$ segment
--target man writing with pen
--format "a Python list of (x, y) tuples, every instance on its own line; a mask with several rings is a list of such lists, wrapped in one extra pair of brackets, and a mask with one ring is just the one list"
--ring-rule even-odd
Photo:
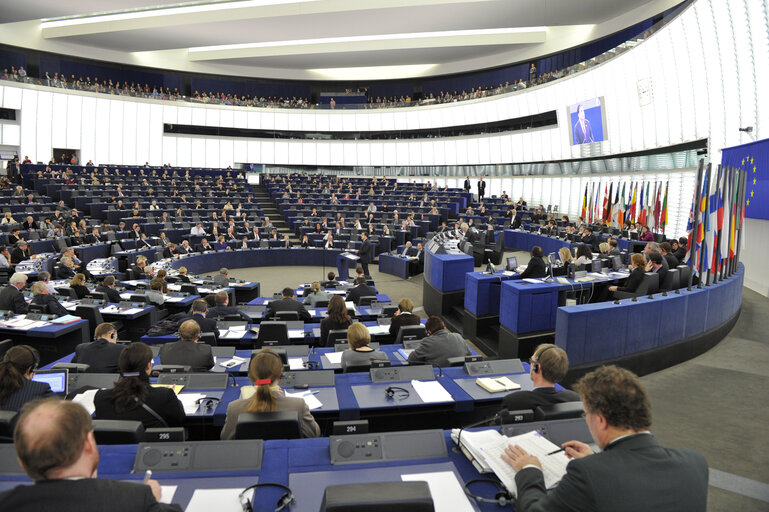
[(683, 510), (704, 512), (706, 508), (708, 485), (708, 467), (703, 455), (692, 450), (663, 448), (649, 431), (651, 423), (651, 409), (648, 397), (638, 377), (630, 371), (614, 366), (603, 366), (586, 375), (575, 385), (583, 403), (585, 420), (595, 442), (602, 451), (595, 454), (587, 444), (577, 441), (569, 441), (562, 445), (567, 457), (573, 459), (568, 465), (565, 474), (555, 489), (548, 493), (545, 487), (540, 460), (517, 445), (508, 446), (501, 458), (516, 471), (515, 480), (517, 491), (516, 511), (588, 511), (609, 512), (640, 511), (670, 512)]
[(100, 512), (106, 510), (113, 512), (182, 512), (178, 505), (160, 504), (161, 488), (157, 481), (151, 479), (151, 474), (145, 475), (144, 482), (133, 483), (97, 478), (99, 454), (93, 432), (91, 416), (80, 404), (55, 398), (50, 398), (28, 403), (23, 409), (14, 433), (14, 441), (19, 463), (33, 481), (34, 485), (21, 485), (0, 494), (0, 510), (12, 510), (18, 512), (47, 510), (89, 512)]

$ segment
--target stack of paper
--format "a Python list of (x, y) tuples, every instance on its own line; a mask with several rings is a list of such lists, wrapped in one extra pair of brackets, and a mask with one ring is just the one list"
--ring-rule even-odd
[(302, 370), (304, 367), (304, 359), (301, 357), (290, 357), (288, 358), (289, 368), (291, 370)]
[(95, 411), (94, 399), (97, 391), (100, 391), (97, 389), (92, 389), (86, 391), (82, 393), (77, 394), (72, 400), (73, 402), (78, 403), (83, 406), (86, 410), (91, 416)]
[(245, 336), (246, 332), (245, 330), (239, 330), (234, 328), (232, 329), (219, 329), (220, 339), (241, 339)]
[(81, 318), (73, 315), (65, 315), (50, 321), (50, 323), (55, 324), (66, 324), (74, 322), (81, 320)]
[(426, 403), (445, 402), (455, 401), (447, 390), (437, 381), (424, 381), (412, 380), (411, 383), (421, 400)]
[(323, 355), (325, 356), (331, 364), (341, 364), (342, 356), (343, 352), (330, 352)]
[(185, 414), (194, 414), (198, 410), (200, 405), (199, 401), (205, 398), (205, 395), (200, 393), (182, 393), (177, 396), (184, 408)]
[(445, 472), (441, 472), (417, 474), (408, 474), (400, 476), (403, 481), (423, 481), (427, 483), (434, 503), (434, 507), (436, 511), (471, 512), (474, 510), (455, 474), (449, 470)]
[(368, 327), (368, 329), (371, 335), (378, 335), (389, 334), (389, 325), (382, 326), (380, 325), (375, 325), (377, 326), (372, 326)]
[[(215, 510), (218, 512), (242, 512), (243, 508), (240, 501), (239, 496), (242, 491), (241, 487), (230, 489), (199, 489), (195, 490), (185, 512), (208, 512)], [(252, 489), (245, 494), (251, 500), (253, 493)]]
[(237, 356), (233, 356), (232, 358), (225, 360), (217, 364), (225, 368), (232, 368), (241, 365), (246, 362), (246, 359)]

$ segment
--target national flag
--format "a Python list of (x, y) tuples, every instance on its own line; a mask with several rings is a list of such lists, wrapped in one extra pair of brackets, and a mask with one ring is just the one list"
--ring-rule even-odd
[(720, 214), (719, 225), (719, 239), (721, 264), (729, 260), (729, 244), (730, 222), (731, 213), (733, 209), (730, 203), (732, 169), (726, 166), (723, 171), (722, 199), (721, 203), (722, 207)]
[[(642, 182), (641, 186), (640, 197), (640, 204), (639, 202), (640, 208), (638, 214), (638, 222), (640, 222), (642, 226), (647, 224), (647, 215), (646, 206), (644, 200), (644, 185)], [(647, 190), (646, 194), (648, 197), (648, 182), (647, 185)]]
[(654, 227), (655, 231), (659, 231), (661, 223), (661, 204), (660, 199), (662, 186), (661, 182), (655, 184), (656, 190), (654, 205)]
[(588, 184), (586, 184), (585, 189), (585, 191), (583, 199), (582, 207), (580, 216), (584, 219), (586, 214), (586, 210), (588, 191)]
[(600, 182), (597, 184), (593, 207), (593, 222), (599, 222), (599, 214), (601, 201), (600, 198), (601, 194), (600, 189)]
[(711, 211), (715, 210), (715, 216), (714, 223), (712, 227), (713, 231), (713, 258), (711, 268), (714, 272), (718, 272), (720, 264), (720, 254), (723, 220), (723, 194), (722, 185), (723, 169), (719, 165), (715, 190), (715, 194), (711, 198)]
[(695, 270), (702, 272), (706, 271), (707, 253), (706, 239), (707, 221), (709, 216), (707, 212), (707, 207), (709, 195), (709, 168), (707, 168), (704, 174), (700, 199), (699, 210), (700, 221), (698, 226), (696, 239), (697, 249), (697, 258)]
[(622, 186), (622, 191), (619, 195), (619, 200), (620, 202), (618, 206), (617, 215), (617, 221), (619, 229), (622, 230), (624, 226), (625, 215), (626, 209), (626, 204), (625, 200), (626, 196), (625, 187), (625, 182)]
[(632, 194), (630, 202), (629, 211), (630, 221), (634, 223), (636, 218), (637, 196), (637, 190), (639, 184), (635, 183), (632, 189)]
[(661, 230), (664, 235), (665, 229), (666, 224), (667, 226), (668, 220), (668, 212), (667, 201), (669, 181), (666, 184), (664, 196), (661, 209), (660, 220)]
[(604, 207), (605, 208), (604, 215), (604, 221), (607, 223), (611, 223), (612, 217), (612, 208), (613, 204), (612, 201), (613, 185), (613, 181), (609, 186), (607, 196), (605, 200)]

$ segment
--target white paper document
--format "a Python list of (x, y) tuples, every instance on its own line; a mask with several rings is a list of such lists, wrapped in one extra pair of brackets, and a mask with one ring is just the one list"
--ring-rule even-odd
[(177, 487), (176, 485), (161, 485), (161, 498), (158, 502), (166, 504), (171, 504), (176, 491)]
[(290, 357), (288, 358), (289, 368), (291, 370), (301, 370), (305, 367), (303, 366), (304, 360), (300, 357)]
[(230, 329), (219, 329), (220, 339), (241, 339), (246, 335), (246, 331), (242, 330)]
[[(186, 509), (186, 512), (209, 512), (213, 511), (220, 512), (242, 512), (243, 509), (239, 499), (239, 495), (242, 491), (241, 487), (232, 489), (199, 489), (195, 491)], [(245, 494), (250, 500), (254, 491), (252, 490)]]
[(332, 352), (324, 354), (324, 357), (326, 357), (330, 363), (335, 364), (341, 364), (342, 356), (343, 352), (339, 351), (341, 352)]
[(427, 482), (434, 504), (435, 511), (467, 512), (472, 512), (475, 510), (465, 494), (463, 488), (452, 471), (416, 474), (406, 474), (401, 476), (403, 481), (422, 481)]
[(247, 360), (237, 356), (233, 356), (232, 358), (223, 360), (217, 364), (225, 368), (231, 368), (242, 365)]
[(288, 330), (288, 337), (291, 339), (299, 339), (304, 337), (304, 330), (302, 329), (292, 329)]
[(527, 282), (534, 284), (541, 284), (543, 281), (541, 279), (529, 278), (525, 278), (521, 280)]
[(198, 409), (200, 405), (198, 400), (205, 398), (205, 394), (195, 393), (181, 393), (176, 396), (181, 402), (184, 408), (185, 414), (194, 414)]
[(78, 403), (83, 406), (86, 410), (91, 416), (95, 411), (94, 399), (97, 391), (100, 391), (97, 389), (92, 389), (86, 391), (82, 393), (77, 394), (72, 400), (73, 402)]
[(452, 402), (454, 400), (448, 391), (437, 381), (424, 381), (412, 380), (411, 383), (421, 400), (426, 403), (441, 402)]
[(384, 326), (380, 325), (374, 325), (376, 326), (372, 326), (368, 327), (369, 333), (372, 335), (378, 335), (389, 334), (389, 325)]
[(294, 393), (284, 392), (286, 397), (302, 398), (305, 402), (310, 410), (321, 408), (323, 404), (316, 396), (314, 392), (310, 390)]

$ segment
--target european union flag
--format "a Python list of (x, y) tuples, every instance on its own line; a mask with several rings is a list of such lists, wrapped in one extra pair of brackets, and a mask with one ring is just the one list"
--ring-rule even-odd
[(741, 169), (747, 173), (747, 181), (745, 195), (745, 218), (769, 219), (769, 139), (763, 140), (729, 148), (723, 148), (722, 153), (722, 166), (726, 166)]

